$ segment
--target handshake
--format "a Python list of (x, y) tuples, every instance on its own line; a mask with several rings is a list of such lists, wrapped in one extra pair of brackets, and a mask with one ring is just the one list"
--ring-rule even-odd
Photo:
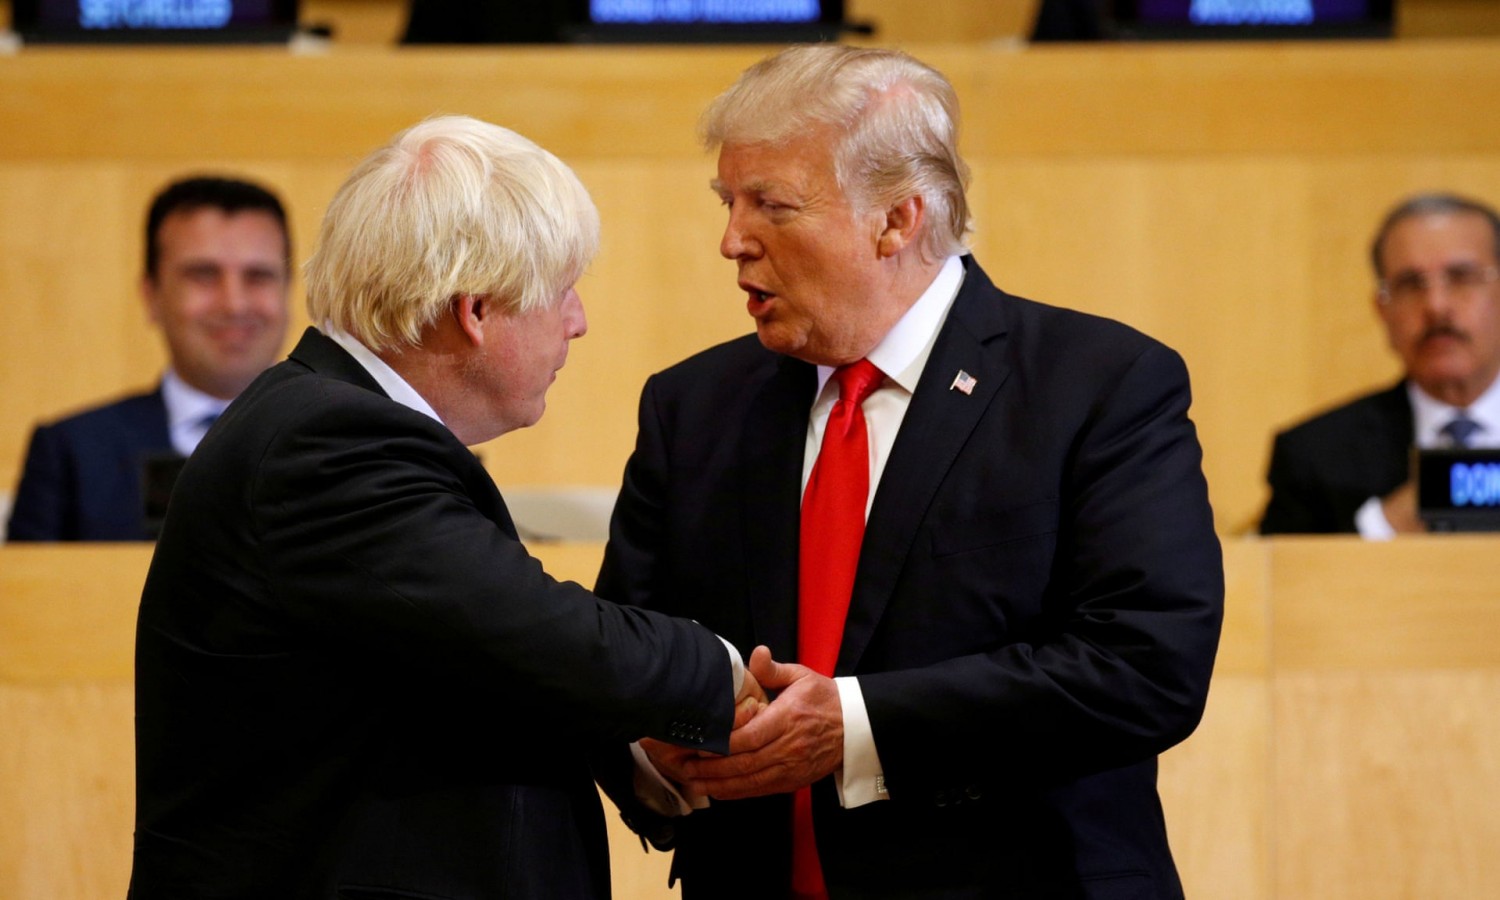
[(640, 745), (660, 773), (674, 782), (685, 795), (726, 800), (789, 792), (813, 783), (836, 770), (843, 762), (843, 724), (839, 694), (833, 680), (801, 665), (775, 662), (767, 646), (757, 646), (750, 656), (736, 709), (727, 757), (642, 738)]

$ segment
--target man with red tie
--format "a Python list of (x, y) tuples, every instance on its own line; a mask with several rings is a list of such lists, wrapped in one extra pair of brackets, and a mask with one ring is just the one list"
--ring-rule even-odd
[(712, 756), (643, 740), (639, 752), (680, 796), (624, 805), (627, 820), (660, 847), (673, 846), (685, 898), (1170, 898), (1182, 896), (1156, 791), (1156, 755), (1189, 735), (1202, 714), (1222, 620), (1223, 577), (1182, 359), (1169, 348), (1118, 323), (1032, 302), (999, 291), (965, 250), (967, 169), (956, 149), (957, 99), (942, 74), (891, 50), (813, 46), (788, 49), (753, 66), (704, 115), (705, 145), (719, 153), (713, 188), (728, 211), (720, 252), (735, 263), (757, 333), (705, 351), (650, 379), (641, 396), (639, 441), (627, 467), (597, 590), (603, 596), (695, 618), (752, 654), (750, 670), (778, 696), (731, 738), (731, 755)]

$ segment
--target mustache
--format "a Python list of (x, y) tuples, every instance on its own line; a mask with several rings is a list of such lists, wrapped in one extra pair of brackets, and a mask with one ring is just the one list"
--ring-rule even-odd
[(1428, 327), (1421, 335), (1418, 343), (1425, 343), (1431, 339), (1442, 337), (1449, 337), (1468, 342), (1471, 338), (1470, 334), (1448, 322), (1438, 322)]

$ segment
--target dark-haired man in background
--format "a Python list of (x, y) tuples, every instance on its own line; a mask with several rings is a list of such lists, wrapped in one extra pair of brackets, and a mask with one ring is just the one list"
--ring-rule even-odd
[(1500, 447), (1500, 227), (1500, 217), (1486, 204), (1449, 194), (1420, 194), (1401, 203), (1385, 217), (1370, 250), (1377, 281), (1374, 305), (1404, 370), (1401, 381), (1313, 417), (1275, 436), (1268, 476), (1272, 493), (1260, 525), (1261, 533), (1358, 533), (1371, 540), (1426, 530), (1417, 510), (1415, 486), (1410, 476), (1410, 449), (1451, 446)]
[(153, 465), (171, 473), (175, 462), (192, 452), (212, 421), (245, 386), (279, 357), (287, 328), (290, 246), (285, 210), (278, 198), (265, 188), (243, 180), (195, 176), (169, 184), (154, 199), (147, 216), (142, 294), (151, 321), (160, 329), (170, 361), (156, 390), (128, 396), (38, 427), (33, 434), (8, 525), (9, 541), (107, 541), (150, 540), (155, 535), (145, 496)]

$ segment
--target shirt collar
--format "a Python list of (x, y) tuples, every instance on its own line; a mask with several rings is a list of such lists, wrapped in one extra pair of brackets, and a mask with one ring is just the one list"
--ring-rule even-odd
[(318, 328), (322, 333), (349, 353), (371, 376), (392, 400), (442, 423), (441, 418), (424, 398), (389, 365), (352, 335), (325, 323)]
[(220, 415), (228, 405), (228, 401), (207, 394), (189, 385), (169, 367), (162, 377), (161, 391), (167, 417), (169, 430), (190, 426), (199, 426), (206, 419)]
[(1464, 408), (1453, 407), (1432, 397), (1410, 380), (1406, 384), (1413, 410), (1415, 443), (1419, 447), (1441, 446), (1445, 441), (1440, 435), (1441, 429), (1461, 411), (1483, 428), (1474, 441), (1487, 446), (1500, 446), (1500, 378), (1497, 378), (1473, 403)]
[[(931, 284), (866, 357), (891, 380), (910, 393), (914, 392), (939, 330), (962, 284), (965, 272), (960, 256), (954, 255), (945, 260)], [(818, 370), (818, 390), (820, 394), (834, 371), (834, 367), (819, 365)]]

